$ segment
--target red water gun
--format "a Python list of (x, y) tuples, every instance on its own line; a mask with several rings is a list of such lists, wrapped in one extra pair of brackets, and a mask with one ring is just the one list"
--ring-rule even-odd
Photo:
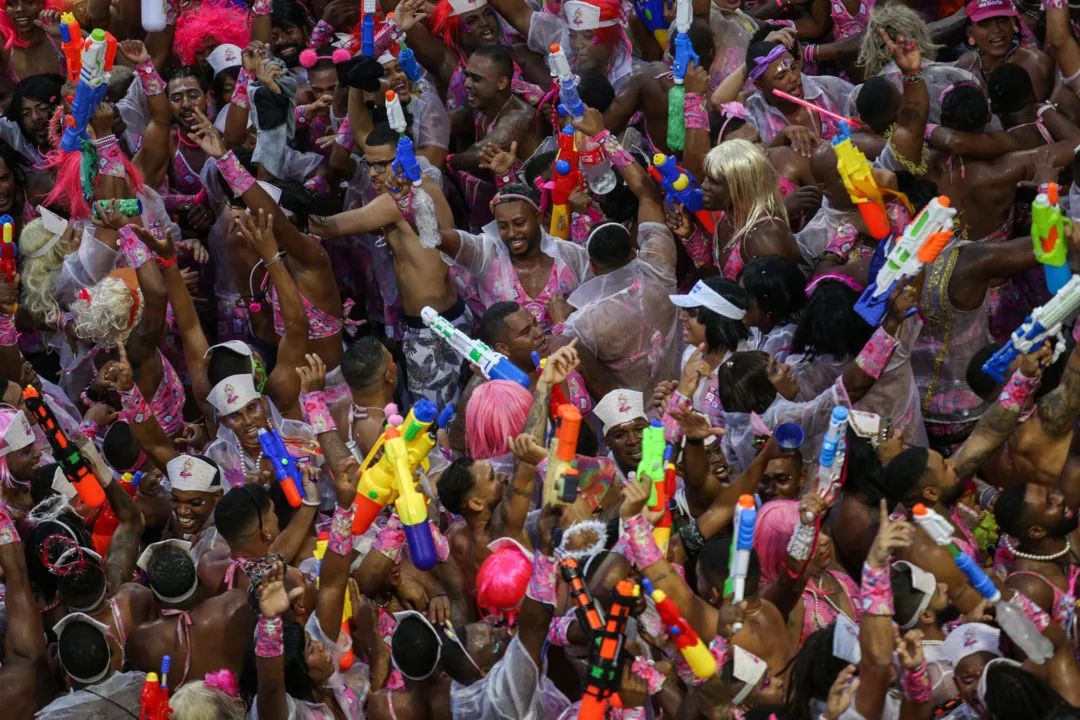
[(569, 239), (571, 218), (569, 208), (569, 196), (575, 189), (586, 186), (584, 177), (579, 168), (578, 155), (574, 142), (574, 129), (568, 125), (558, 136), (558, 158), (555, 162), (551, 195), (552, 211), (550, 234), (561, 239)]
[(676, 468), (672, 460), (673, 446), (667, 445), (664, 452), (664, 475), (662, 480), (652, 484), (648, 508), (651, 511), (663, 511), (663, 515), (653, 530), (654, 537), (661, 551), (666, 552), (671, 533), (672, 519), (672, 514), (668, 506), (675, 493), (675, 486)]
[[(552, 418), (557, 418), (559, 408), (565, 404), (570, 404), (562, 390), (561, 384), (557, 384), (552, 387), (550, 403), (550, 412)], [(532, 351), (531, 356), (538, 375), (542, 373), (546, 363), (546, 358), (542, 359), (537, 351)]]
[(61, 429), (53, 413), (36, 390), (30, 385), (23, 390), (24, 403), (36, 420), (39, 428), (43, 431), (53, 451), (53, 455), (66, 478), (75, 488), (84, 504), (91, 508), (99, 508), (105, 501), (104, 492), (88, 462)]
[(162, 660), (160, 679), (156, 673), (148, 673), (142, 689), (140, 720), (168, 720), (172, 712), (169, 706), (169, 693), (167, 685), (167, 675), (171, 662), (170, 656), (166, 655)]
[(622, 675), (622, 650), (631, 606), (640, 595), (640, 587), (628, 580), (622, 580), (612, 592), (612, 599), (603, 628), (593, 633), (590, 656), (590, 666), (586, 678), (587, 683), (581, 703), (579, 720), (600, 720), (604, 718), (607, 706), (617, 691)]
[(69, 81), (73, 83), (78, 83), (81, 67), (81, 59), (84, 43), (79, 24), (72, 13), (63, 13), (61, 17), (60, 29), (61, 37), (61, 47), (66, 59), (66, 68)]

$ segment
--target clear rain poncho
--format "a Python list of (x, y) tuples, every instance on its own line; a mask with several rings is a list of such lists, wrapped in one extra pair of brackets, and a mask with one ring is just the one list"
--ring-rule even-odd
[(540, 675), (537, 667), (519, 639), (515, 635), (504, 655), (481, 680), (467, 686), (452, 681), (450, 702), (453, 717), (471, 720), (556, 720), (571, 703), (545, 675)]

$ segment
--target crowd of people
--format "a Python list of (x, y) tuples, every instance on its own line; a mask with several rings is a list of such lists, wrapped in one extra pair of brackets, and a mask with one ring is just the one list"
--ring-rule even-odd
[(13, 719), (300, 720), (693, 720), (1045, 720), (1080, 719), (1080, 445), (1073, 441), (1080, 410), (1080, 223), (1080, 146), (1080, 4), (1054, 0), (318, 0), (0, 0), (0, 608), (0, 705)]

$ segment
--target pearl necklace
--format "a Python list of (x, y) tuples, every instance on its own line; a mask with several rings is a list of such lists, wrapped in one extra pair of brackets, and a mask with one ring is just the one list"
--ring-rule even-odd
[(246, 449), (241, 444), (241, 459), (246, 468), (250, 466), (251, 469), (256, 470), (260, 469), (262, 460), (264, 456), (263, 451), (260, 451), (254, 461), (251, 460), (250, 455)]
[[(819, 611), (819, 598), (822, 600), (836, 612), (838, 616), (843, 616), (854, 625), (858, 624), (834, 602), (827, 595), (821, 594), (808, 586), (806, 588), (813, 598), (813, 603), (811, 611), (811, 615), (819, 629), (829, 626), (825, 622)], [(824, 591), (824, 586), (819, 587)]]
[(1066, 543), (1064, 548), (1058, 552), (1048, 555), (1037, 555), (1021, 551), (1013, 545), (1006, 535), (1002, 540), (1005, 548), (1018, 558), (1042, 562), (1049, 562), (1057, 560), (1069, 554), (1072, 550), (1071, 539), (1066, 536)]

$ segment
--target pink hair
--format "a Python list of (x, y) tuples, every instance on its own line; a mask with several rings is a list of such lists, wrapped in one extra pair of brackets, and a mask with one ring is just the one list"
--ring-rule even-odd
[(229, 669), (225, 668), (216, 672), (206, 673), (204, 680), (204, 684), (217, 689), (234, 698), (239, 697), (237, 681), (233, 673)]
[(488, 613), (504, 613), (511, 626), (515, 622), (517, 610), (525, 595), (532, 573), (532, 561), (520, 548), (512, 546), (500, 548), (483, 561), (476, 578), (478, 608)]
[[(9, 488), (29, 487), (29, 482), (21, 482), (15, 479), (11, 473), (8, 464), (6, 454), (0, 458), (0, 483)], [(6, 432), (17, 415), (19, 411), (10, 407), (0, 408), (0, 437)]]
[(207, 0), (181, 14), (177, 22), (174, 42), (174, 46), (179, 57), (184, 65), (191, 65), (195, 63), (198, 52), (206, 46), (206, 38), (212, 38), (219, 44), (232, 44), (244, 49), (250, 42), (251, 37), (246, 10), (223, 0)]
[[(4, 49), (7, 50), (13, 47), (24, 48), (29, 47), (29, 42), (20, 37), (18, 31), (7, 12), (7, 5), (6, 0), (0, 0), (0, 37), (2, 37), (4, 42)], [(58, 0), (47, 0), (44, 4), (44, 9), (63, 11), (66, 9), (63, 3)]]
[[(56, 205), (70, 208), (72, 218), (87, 217), (91, 212), (83, 194), (82, 175), (82, 151), (67, 152), (63, 150), (58, 139), (51, 150), (45, 155), (44, 167), (56, 169), (56, 180), (44, 203), (49, 206)], [(129, 187), (135, 193), (143, 193), (144, 187), (141, 175), (125, 153), (121, 152), (121, 157)], [(58, 110), (62, 111), (62, 105)]]
[(792, 500), (774, 500), (762, 506), (758, 513), (754, 531), (753, 548), (757, 554), (761, 570), (761, 586), (777, 581), (784, 568), (788, 544), (799, 520), (799, 502)]
[(466, 409), (466, 441), (468, 454), (475, 460), (485, 460), (509, 453), (508, 438), (516, 437), (522, 430), (532, 402), (532, 393), (516, 383), (503, 380), (493, 380), (478, 386), (471, 397)]

